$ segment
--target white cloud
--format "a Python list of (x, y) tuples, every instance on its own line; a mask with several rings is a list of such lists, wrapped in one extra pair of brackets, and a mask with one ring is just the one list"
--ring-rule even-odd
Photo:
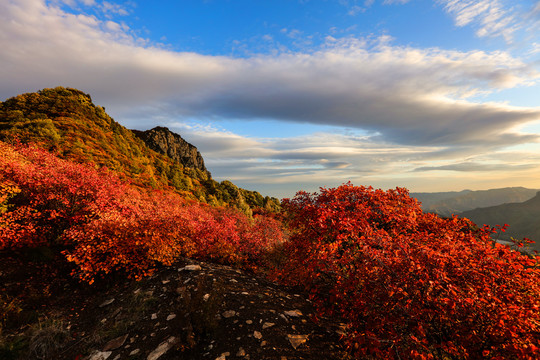
[(526, 64), (504, 52), (465, 52), (390, 46), (390, 39), (382, 37), (376, 41), (349, 38), (330, 42), (324, 49), (311, 53), (286, 53), (276, 56), (256, 56), (242, 59), (166, 51), (162, 49), (138, 46), (141, 40), (134, 37), (117, 23), (99, 20), (94, 17), (68, 14), (37, 0), (24, 0), (0, 5), (3, 35), (0, 39), (2, 48), (0, 74), (3, 80), (1, 91), (3, 96), (60, 84), (81, 88), (121, 115), (130, 112), (148, 115), (144, 110), (177, 116), (193, 115), (220, 118), (256, 119), (260, 118), (354, 127), (379, 132), (392, 141), (410, 144), (477, 144), (510, 141), (530, 141), (530, 136), (511, 133), (516, 125), (540, 118), (540, 109), (528, 109), (493, 103), (477, 103), (466, 100), (472, 95), (531, 83), (539, 74)]
[[(235, 134), (186, 128), (192, 142), (207, 153), (211, 171), (250, 184), (279, 177), (281, 182), (300, 181), (335, 185), (348, 178), (371, 180), (431, 165), (427, 161), (491, 153), (510, 144), (525, 144), (537, 141), (537, 136), (515, 131), (521, 124), (540, 119), (540, 108), (526, 108), (497, 103), (477, 103), (470, 96), (531, 84), (539, 78), (538, 72), (529, 65), (505, 52), (459, 51), (392, 46), (391, 39), (332, 39), (319, 51), (239, 58), (174, 52), (146, 45), (145, 40), (135, 37), (125, 25), (91, 16), (66, 13), (57, 7), (38, 0), (0, 1), (0, 97), (5, 98), (21, 93), (59, 85), (75, 87), (91, 94), (96, 103), (105, 106), (110, 114), (130, 127), (149, 128), (185, 117), (242, 120), (272, 119), (286, 123), (311, 123), (365, 130), (370, 134), (367, 138), (341, 135), (315, 134), (301, 138), (267, 139), (250, 139)], [(293, 31), (284, 29), (283, 33), (295, 35)]]
[(412, 0), (384, 0), (383, 3), (383, 4), (387, 5), (394, 4), (405, 4), (411, 1)]
[(495, 171), (500, 172), (506, 172), (518, 170), (524, 170), (537, 168), (540, 166), (536, 163), (532, 164), (524, 164), (514, 165), (506, 163), (489, 163), (467, 162), (460, 163), (456, 163), (448, 165), (435, 166), (421, 167), (414, 170), (415, 171), (435, 171), (433, 170), (442, 171), (440, 170), (449, 171), (472, 172), (491, 172)]
[(538, 2), (534, 5), (533, 12), (533, 13), (538, 14), (540, 13), (540, 1), (536, 1)]
[(99, 7), (105, 14), (109, 14), (116, 15), (126, 16), (130, 13), (127, 7), (124, 5), (113, 3), (107, 1), (103, 1)]
[[(219, 180), (229, 179), (242, 186), (283, 197), (292, 196), (299, 188), (315, 192), (319, 186), (335, 186), (350, 180), (357, 184), (374, 185), (378, 187), (410, 186), (416, 183), (416, 189), (437, 190), (429, 187), (441, 185), (458, 191), (456, 177), (466, 178), (470, 187), (481, 188), (496, 187), (503, 183), (521, 185), (520, 181), (538, 176), (540, 158), (535, 152), (494, 152), (492, 147), (479, 154), (478, 149), (456, 148), (437, 146), (404, 146), (381, 141), (375, 136), (356, 135), (344, 133), (314, 133), (302, 136), (278, 138), (252, 138), (241, 136), (209, 126), (194, 126), (179, 123), (170, 125), (171, 130), (181, 133), (184, 138), (197, 145), (214, 177)], [(283, 131), (288, 132), (285, 125)]]
[(366, 11), (366, 8), (361, 6), (356, 5), (352, 5), (348, 10), (348, 15), (354, 16), (360, 13), (362, 13)]
[(512, 9), (507, 7), (499, 0), (435, 0), (441, 4), (448, 13), (453, 16), (457, 26), (461, 27), (470, 25), (475, 27), (477, 36), (482, 37), (493, 37), (502, 36), (507, 42), (511, 42), (514, 33), (519, 26), (517, 16)]
[(535, 42), (531, 44), (531, 48), (528, 53), (531, 55), (533, 55), (539, 53), (540, 53), (540, 43)]

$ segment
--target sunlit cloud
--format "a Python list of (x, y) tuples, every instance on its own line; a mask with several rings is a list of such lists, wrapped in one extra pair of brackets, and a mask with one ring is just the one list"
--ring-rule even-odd
[(415, 171), (430, 171), (437, 170), (468, 172), (497, 172), (519, 170), (531, 169), (538, 168), (539, 164), (524, 164), (514, 165), (506, 163), (490, 164), (486, 163), (468, 162), (460, 163), (439, 166), (421, 167), (414, 170)]
[[(130, 128), (147, 129), (157, 125), (171, 126), (200, 149), (212, 175), (252, 184), (268, 182), (315, 184), (334, 184), (353, 178), (363, 181), (400, 181), (435, 170), (473, 169), (481, 157), (513, 145), (538, 143), (538, 135), (517, 130), (525, 124), (540, 120), (540, 108), (512, 106), (504, 103), (478, 101), (479, 95), (538, 84), (540, 75), (533, 65), (504, 51), (462, 51), (394, 45), (391, 36), (356, 38), (329, 37), (323, 46), (304, 52), (281, 52), (275, 55), (255, 55), (242, 58), (169, 51), (138, 37), (124, 24), (111, 18), (65, 12), (58, 3), (33, 0), (0, 2), (0, 79), (0, 96), (6, 98), (21, 93), (59, 85), (78, 88), (92, 95), (94, 102), (105, 107), (114, 118)], [(222, 120), (257, 121), (270, 119), (280, 124), (311, 124), (353, 129), (368, 135), (327, 134), (314, 133), (301, 137), (284, 136), (276, 139), (246, 137), (214, 127), (198, 127), (181, 121), (186, 118), (205, 119), (217, 124)], [(458, 2), (445, 1), (446, 10), (462, 25), (481, 26), (494, 34), (512, 36), (512, 16), (496, 2), (468, 1), (469, 7), (459, 7)], [(512, 171), (532, 170), (525, 164), (509, 163)], [(81, 6), (105, 6), (105, 2), (86, 0)], [(291, 28), (282, 31), (290, 37), (302, 35)], [(503, 28), (488, 27), (492, 21), (510, 25)], [(474, 169), (496, 172), (497, 168), (485, 165)], [(406, 179), (394, 179), (397, 172)]]
[(504, 1), (496, 0), (436, 0), (439, 4), (443, 5), (444, 8), (454, 19), (456, 26), (460, 27), (472, 25), (476, 30), (476, 35), (480, 37), (496, 37), (501, 36), (508, 42), (512, 42), (513, 38), (514, 32), (524, 25), (520, 23), (520, 18), (525, 17), (524, 13), (515, 12), (513, 8), (505, 6)]
[(344, 133), (316, 133), (294, 137), (272, 138), (252, 138), (242, 136), (207, 126), (189, 126), (179, 123), (170, 128), (180, 133), (188, 140), (196, 144), (203, 155), (209, 168), (216, 179), (229, 179), (248, 188), (264, 187), (281, 185), (275, 192), (281, 196), (290, 196), (300, 188), (314, 191), (321, 185), (334, 186), (350, 180), (359, 184), (378, 184), (378, 186), (409, 186), (413, 184), (422, 184), (424, 190), (429, 189), (430, 180), (452, 185), (453, 179), (439, 174), (452, 172), (479, 184), (481, 178), (487, 186), (496, 187), (502, 185), (499, 181), (513, 177), (516, 185), (524, 178), (530, 178), (539, 173), (540, 156), (532, 152), (493, 152), (492, 149), (464, 148), (433, 146), (405, 146), (377, 141), (376, 137), (351, 135)]

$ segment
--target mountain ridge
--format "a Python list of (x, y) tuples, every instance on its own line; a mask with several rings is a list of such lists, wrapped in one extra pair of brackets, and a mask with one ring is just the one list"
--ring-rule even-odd
[(449, 216), (482, 207), (487, 207), (500, 205), (506, 203), (516, 203), (526, 201), (534, 197), (539, 189), (530, 189), (522, 187), (507, 187), (494, 189), (471, 191), (473, 190), (465, 190), (457, 192), (416, 193), (411, 193), (411, 196), (417, 198), (422, 204), (423, 211), (436, 213), (442, 216)]
[(203, 158), (197, 147), (187, 142), (178, 134), (171, 131), (166, 127), (157, 126), (149, 130), (144, 131), (136, 130), (131, 130), (137, 137), (144, 141), (147, 146), (153, 150), (164, 155), (165, 155), (183, 165), (183, 166), (197, 169), (207, 173), (209, 178), (212, 176), (205, 166)]
[[(196, 148), (182, 139), (185, 143), (180, 142), (181, 136), (170, 132), (166, 135), (177, 148), (171, 147), (157, 152), (132, 131), (118, 123), (106, 113), (104, 108), (93, 103), (90, 95), (73, 88), (56, 87), (19, 95), (0, 102), (0, 140), (10, 142), (16, 139), (24, 143), (35, 143), (63, 158), (81, 163), (91, 163), (98, 167), (106, 167), (116, 172), (123, 178), (141, 187), (152, 188), (172, 188), (183, 196), (213, 205), (220, 206), (226, 205), (236, 207), (248, 214), (258, 208), (274, 211), (279, 208), (279, 200), (268, 196), (264, 197), (260, 193), (240, 188), (229, 181), (218, 182), (211, 178), (211, 174), (204, 166), (204, 161)], [(148, 130), (147, 134), (159, 134), (164, 132)], [(176, 159), (170, 156), (169, 152), (178, 154)], [(188, 153), (179, 151), (182, 146)]]
[(516, 203), (508, 203), (490, 207), (479, 208), (461, 213), (460, 216), (468, 218), (479, 225), (487, 224), (491, 226), (509, 224), (508, 229), (498, 235), (500, 240), (510, 240), (511, 238), (520, 239), (526, 237), (536, 242), (529, 247), (540, 252), (540, 221), (537, 220), (540, 218), (540, 191), (538, 191), (534, 197), (524, 202)]

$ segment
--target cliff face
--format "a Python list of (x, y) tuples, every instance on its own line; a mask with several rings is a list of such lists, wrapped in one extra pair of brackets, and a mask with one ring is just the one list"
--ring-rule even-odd
[(198, 169), (207, 173), (210, 174), (206, 168), (202, 156), (195, 146), (187, 142), (179, 135), (170, 131), (167, 127), (157, 127), (146, 131), (141, 131), (133, 130), (134, 134), (145, 142), (148, 147), (157, 152), (163, 154), (180, 163), (186, 167)]

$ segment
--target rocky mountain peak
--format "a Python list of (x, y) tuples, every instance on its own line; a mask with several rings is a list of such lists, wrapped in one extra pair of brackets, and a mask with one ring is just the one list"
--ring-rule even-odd
[(198, 169), (207, 173), (210, 174), (205, 166), (203, 157), (195, 146), (187, 142), (179, 135), (171, 131), (165, 127), (155, 127), (155, 128), (145, 131), (132, 130), (134, 134), (145, 142), (148, 147), (157, 152), (165, 155), (176, 161), (186, 167)]

